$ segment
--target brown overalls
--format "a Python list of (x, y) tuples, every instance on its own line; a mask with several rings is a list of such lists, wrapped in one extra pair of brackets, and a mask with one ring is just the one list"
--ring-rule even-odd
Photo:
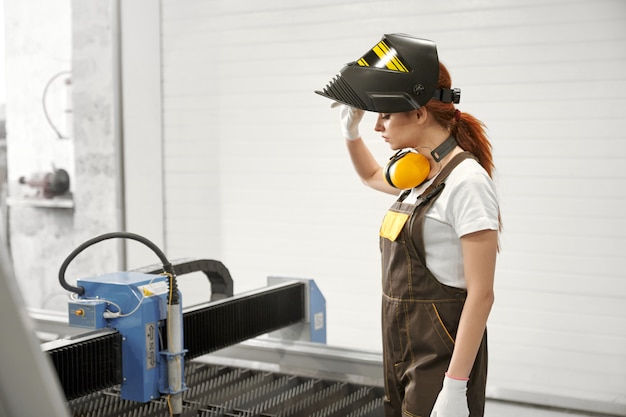
[[(444, 167), (435, 180), (417, 200), (416, 204), (403, 203), (409, 191), (402, 194), (389, 210), (381, 227), (380, 243), (382, 255), (383, 292), (382, 307), (383, 355), (385, 374), (385, 417), (429, 417), (442, 385), (452, 354), (459, 322), (466, 296), (466, 290), (444, 285), (437, 280), (425, 265), (425, 254), (423, 246), (423, 230), (424, 216), (445, 185), (444, 181), (452, 170), (464, 159), (473, 157), (470, 153), (464, 152), (457, 155)], [(467, 395), (470, 417), (482, 417), (484, 412), (485, 392), (487, 369), (487, 337), (485, 333), (469, 378)]]

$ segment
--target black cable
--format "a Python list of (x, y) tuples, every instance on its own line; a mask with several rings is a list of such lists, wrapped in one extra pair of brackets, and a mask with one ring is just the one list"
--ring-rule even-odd
[(170, 275), (170, 298), (167, 302), (171, 305), (179, 304), (179, 297), (176, 278), (173, 266), (159, 247), (145, 237), (137, 234), (126, 232), (112, 232), (95, 237), (85, 242), (72, 251), (64, 261), (61, 266), (59, 272), (59, 281), (62, 287), (66, 290), (82, 296), (85, 292), (84, 286), (73, 286), (67, 283), (65, 276), (66, 270), (72, 260), (85, 249), (99, 242), (113, 238), (124, 238), (138, 241), (151, 249), (158, 257), (162, 263), (164, 272)]

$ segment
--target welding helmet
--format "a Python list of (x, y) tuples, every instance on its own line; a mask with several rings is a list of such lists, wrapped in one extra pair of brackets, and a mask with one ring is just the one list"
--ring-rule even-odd
[(420, 108), (433, 98), (446, 102), (458, 103), (460, 98), (460, 89), (438, 89), (439, 62), (435, 43), (429, 40), (416, 38), (406, 34), (386, 34), (375, 46), (356, 61), (346, 64), (337, 76), (323, 90), (316, 93), (336, 101), (363, 110), (382, 113), (404, 112)]

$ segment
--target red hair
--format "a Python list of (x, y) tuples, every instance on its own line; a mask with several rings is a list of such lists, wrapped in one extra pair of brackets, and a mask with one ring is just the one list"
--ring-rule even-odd
[[(428, 111), (441, 126), (448, 128), (455, 137), (459, 146), (463, 149), (470, 152), (477, 157), (478, 161), (491, 178), (494, 166), (492, 155), (492, 146), (486, 134), (484, 123), (468, 113), (459, 112), (457, 116), (455, 117), (457, 111), (452, 103), (444, 103), (438, 100), (432, 99), (424, 106)], [(451, 79), (448, 69), (441, 63), (439, 63), (439, 71), (438, 88), (451, 88)]]

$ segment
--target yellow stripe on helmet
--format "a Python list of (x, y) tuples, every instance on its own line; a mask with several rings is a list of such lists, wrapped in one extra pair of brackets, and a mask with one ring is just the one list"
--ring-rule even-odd
[(392, 57), (392, 61), (397, 68), (398, 71), (403, 72), (408, 72), (408, 70), (406, 67), (400, 60), (397, 56)]
[(402, 62), (397, 55), (396, 51), (392, 49), (383, 41), (380, 41), (372, 50), (379, 58), (381, 61), (388, 69), (401, 72), (408, 72), (407, 68)]

